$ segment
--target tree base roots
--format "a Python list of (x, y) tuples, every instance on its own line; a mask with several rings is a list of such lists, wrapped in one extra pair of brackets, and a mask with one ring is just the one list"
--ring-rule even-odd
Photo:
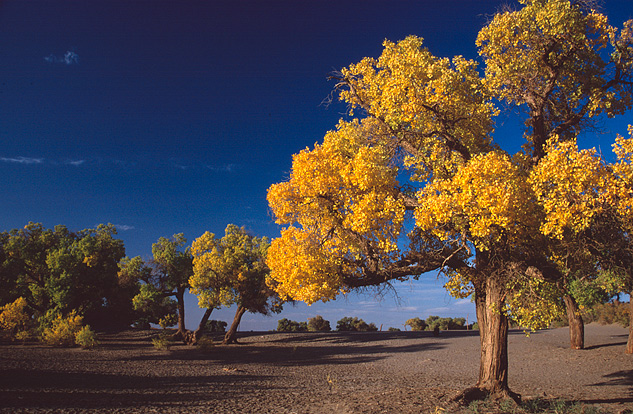
[(466, 406), (474, 401), (489, 400), (498, 402), (510, 399), (516, 403), (520, 403), (521, 399), (520, 395), (509, 390), (510, 389), (493, 390), (477, 387), (471, 387), (463, 391), (453, 398), (452, 401), (458, 403), (459, 405)]

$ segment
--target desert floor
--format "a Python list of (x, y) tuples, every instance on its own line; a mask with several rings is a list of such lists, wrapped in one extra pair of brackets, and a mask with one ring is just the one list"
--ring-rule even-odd
[[(450, 398), (475, 383), (478, 371), (479, 339), (477, 332), (448, 331), (435, 338), (430, 332), (309, 333), (240, 332), (240, 345), (216, 345), (209, 350), (176, 344), (168, 350), (155, 350), (150, 339), (157, 331), (130, 331), (100, 337), (101, 345), (94, 350), (56, 349), (37, 344), (0, 343), (0, 412), (76, 413), (81, 412), (133, 413), (141, 412), (220, 413), (430, 413), (441, 407), (447, 412), (469, 412), (451, 403)], [(624, 353), (628, 330), (621, 327), (590, 324), (586, 328), (586, 350), (569, 350), (568, 329), (562, 328), (537, 332), (528, 337), (520, 330), (511, 331), (509, 339), (509, 386), (525, 399), (562, 399), (578, 401), (608, 413), (633, 411), (633, 356)]]

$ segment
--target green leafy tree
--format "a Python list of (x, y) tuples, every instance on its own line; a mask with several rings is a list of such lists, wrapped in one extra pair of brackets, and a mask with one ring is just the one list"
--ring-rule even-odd
[(322, 316), (318, 315), (308, 319), (307, 326), (308, 330), (311, 331), (329, 332), (331, 330), (330, 321), (325, 320)]
[(409, 326), (410, 327), (412, 331), (422, 331), (426, 330), (427, 326), (428, 326), (426, 322), (418, 317), (413, 318), (409, 319), (405, 322), (405, 326)]
[(268, 239), (252, 236), (244, 229), (229, 223), (226, 229), (224, 237), (218, 239), (213, 233), (207, 232), (193, 242), (192, 247), (194, 269), (193, 274), (189, 281), (192, 287), (191, 291), (198, 296), (199, 306), (210, 309), (222, 306), (238, 305), (233, 322), (223, 339), (225, 344), (237, 342), (236, 335), (241, 318), (246, 311), (264, 314), (281, 311), (281, 302), (273, 289), (266, 284), (269, 270), (265, 260), (269, 245)]
[[(137, 284), (138, 292), (133, 301), (135, 309), (140, 313), (140, 320), (158, 324), (169, 325), (168, 321), (174, 320), (171, 315), (175, 315), (178, 329), (174, 336), (175, 339), (181, 339), (187, 342), (191, 342), (191, 333), (185, 327), (185, 293), (190, 288), (189, 279), (193, 274), (193, 257), (189, 248), (185, 246), (187, 241), (183, 234), (174, 234), (171, 240), (161, 236), (152, 246), (152, 259), (146, 262), (139, 257), (127, 258), (120, 263), (119, 280), (121, 284)], [(210, 310), (203, 317), (202, 326), (204, 326), (210, 314)]]
[(277, 331), (280, 332), (305, 332), (309, 330), (308, 324), (305, 322), (299, 322), (290, 320), (286, 318), (278, 320)]
[(1, 264), (2, 283), (6, 289), (3, 300), (12, 301), (22, 296), (27, 302), (28, 308), (36, 319), (46, 319), (47, 315), (68, 314), (72, 311), (76, 311), (88, 322), (99, 329), (114, 328), (129, 325), (132, 315), (131, 298), (119, 289), (117, 276), (118, 262), (124, 255), (123, 242), (115, 238), (116, 230), (113, 225), (100, 225), (95, 229), (86, 229), (75, 233), (70, 231), (64, 226), (57, 226), (53, 229), (45, 229), (41, 224), (29, 223), (25, 228), (12, 230), (1, 237), (4, 260)]
[(345, 317), (337, 322), (337, 331), (356, 331), (361, 332), (374, 331), (378, 330), (374, 323), (367, 324), (364, 320), (356, 317)]
[(188, 247), (185, 247), (187, 241), (183, 234), (179, 233), (174, 235), (171, 239), (161, 237), (157, 242), (152, 245), (152, 250), (153, 258), (152, 262), (153, 270), (153, 277), (150, 284), (154, 286), (160, 291), (175, 297), (177, 305), (178, 325), (177, 338), (184, 339), (187, 333), (185, 322), (185, 305), (184, 296), (189, 286), (189, 279), (193, 273), (193, 257)]
[(151, 283), (153, 269), (139, 256), (132, 258), (125, 257), (120, 261), (118, 274), (120, 289), (124, 289), (132, 293), (133, 300), (132, 301), (135, 313), (134, 320), (134, 325), (146, 329), (150, 328), (151, 324), (160, 324), (161, 320), (165, 320), (168, 316), (177, 314), (177, 303), (169, 296), (167, 296)]

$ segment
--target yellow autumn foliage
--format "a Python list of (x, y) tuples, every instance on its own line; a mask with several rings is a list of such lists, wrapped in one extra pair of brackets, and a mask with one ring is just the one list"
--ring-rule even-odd
[[(475, 292), (488, 308), (503, 312), (526, 327), (540, 329), (560, 313), (560, 289), (548, 280), (570, 274), (563, 247), (574, 246), (574, 237), (590, 226), (608, 205), (617, 205), (620, 216), (627, 216), (633, 231), (633, 138), (617, 140), (615, 150), (620, 162), (609, 166), (592, 150), (579, 150), (574, 139), (590, 117), (602, 114), (613, 116), (631, 108), (631, 89), (621, 80), (630, 75), (633, 52), (633, 22), (627, 22), (620, 35), (605, 16), (568, 0), (519, 0), (523, 6), (517, 10), (497, 13), (475, 40), (485, 64), (485, 77), (481, 76), (476, 62), (460, 56), (441, 58), (431, 54), (420, 37), (410, 36), (399, 42), (385, 41), (380, 57), (368, 57), (339, 71), (337, 89), (340, 99), (349, 105), (349, 116), (360, 115), (361, 120), (342, 121), (317, 144), (294, 155), (289, 179), (269, 187), (267, 199), (278, 224), (286, 226), (272, 243), (267, 258), (272, 286), (283, 297), (310, 302), (331, 300), (348, 289), (417, 276), (426, 271), (439, 270), (448, 277), (445, 287), (452, 295), (463, 299)], [(524, 150), (510, 157), (493, 142), (495, 99), (526, 110)], [(540, 265), (548, 269), (537, 277), (525, 269)], [(592, 268), (594, 262), (577, 264), (576, 270)], [(581, 262), (592, 260), (580, 253), (574, 258)]]
[(268, 238), (255, 237), (247, 233), (245, 229), (232, 224), (226, 226), (224, 238), (217, 238), (212, 232), (206, 232), (192, 243), (191, 252), (193, 256), (193, 274), (189, 280), (191, 294), (197, 295), (200, 308), (212, 308), (240, 303), (245, 301), (245, 291), (250, 291), (258, 287), (264, 279), (267, 272), (264, 262), (269, 246)]
[(556, 136), (548, 142), (545, 156), (531, 172), (529, 181), (545, 214), (545, 219), (541, 227), (543, 234), (562, 239), (565, 229), (577, 234), (587, 228), (593, 218), (603, 211), (603, 206), (610, 202), (609, 193), (609, 187), (614, 184), (608, 170), (596, 153), (595, 149), (579, 150), (575, 140), (559, 142)]
[(512, 244), (520, 242), (526, 235), (536, 229), (538, 216), (533, 204), (533, 194), (524, 174), (507, 155), (496, 151), (475, 156), (450, 179), (436, 180), (418, 193), (419, 206), (415, 211), (416, 223), (420, 229), (431, 232), (441, 240), (456, 237), (467, 237), (480, 249), (486, 250), (496, 243), (503, 241)]

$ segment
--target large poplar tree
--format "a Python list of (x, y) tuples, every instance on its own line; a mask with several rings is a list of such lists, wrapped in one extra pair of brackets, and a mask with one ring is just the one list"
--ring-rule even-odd
[[(508, 388), (507, 334), (509, 317), (530, 328), (544, 327), (557, 315), (565, 279), (571, 273), (557, 253), (563, 249), (559, 235), (549, 222), (546, 198), (537, 194), (545, 176), (534, 171), (551, 150), (572, 141), (598, 115), (618, 115), (631, 108), (631, 22), (620, 32), (608, 24), (606, 16), (585, 7), (584, 3), (565, 0), (522, 0), (520, 10), (499, 12), (480, 33), (476, 41), (485, 66), (485, 77), (480, 74), (476, 62), (457, 56), (451, 59), (435, 57), (424, 46), (421, 38), (411, 36), (397, 43), (386, 41), (380, 58), (366, 58), (335, 75), (341, 99), (349, 104), (351, 114), (358, 113), (362, 118), (340, 122), (336, 130), (327, 133), (322, 143), (295, 155), (289, 180), (272, 186), (268, 193), (269, 204), (279, 223), (287, 226), (270, 247), (267, 261), (280, 296), (310, 302), (330, 300), (352, 289), (415, 277), (436, 269), (448, 276), (447, 289), (456, 296), (474, 295), (481, 338), (481, 356), (478, 380), (462, 397), (515, 396)], [(523, 109), (526, 141), (523, 151), (510, 155), (492, 140), (498, 101)], [(577, 267), (584, 270), (591, 259), (579, 257)], [(578, 231), (567, 236), (577, 242)], [(564, 164), (560, 165), (560, 174), (568, 173)]]

